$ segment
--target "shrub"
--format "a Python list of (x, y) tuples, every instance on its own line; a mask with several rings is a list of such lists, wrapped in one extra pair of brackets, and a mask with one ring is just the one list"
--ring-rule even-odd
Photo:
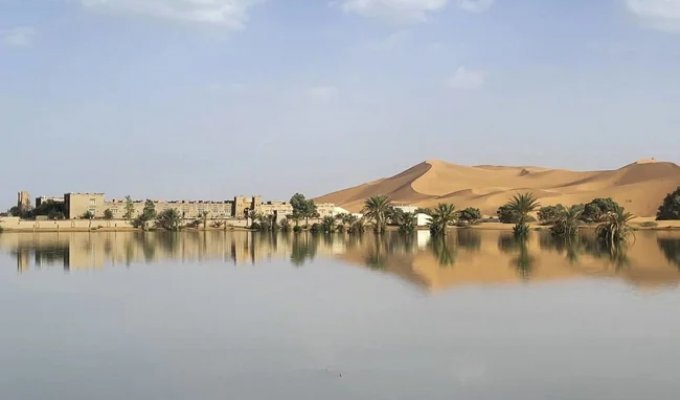
[(321, 225), (317, 223), (313, 223), (310, 229), (310, 231), (314, 233), (318, 233), (322, 231), (322, 227)]
[(104, 212), (104, 219), (108, 220), (112, 220), (113, 218), (113, 213), (111, 209), (106, 209)]
[(659, 208), (657, 214), (657, 220), (676, 220), (680, 219), (680, 186), (674, 192), (667, 194), (662, 204)]
[(92, 219), (94, 218), (94, 214), (93, 212), (88, 210), (82, 215), (82, 219)]

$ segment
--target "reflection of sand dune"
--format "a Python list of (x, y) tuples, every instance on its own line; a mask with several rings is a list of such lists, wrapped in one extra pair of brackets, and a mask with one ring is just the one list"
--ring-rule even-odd
[(478, 207), (486, 214), (492, 214), (515, 193), (522, 191), (531, 191), (545, 204), (573, 204), (587, 202), (597, 197), (612, 197), (636, 215), (643, 216), (654, 215), (664, 196), (680, 185), (680, 166), (670, 163), (645, 161), (631, 164), (617, 170), (582, 172), (534, 167), (462, 166), (435, 160), (421, 163), (397, 175), (319, 197), (318, 201), (335, 203), (353, 211), (358, 211), (367, 197), (378, 195), (388, 195), (394, 202), (430, 206), (442, 201), (455, 203), (458, 208)]
[[(593, 242), (582, 244), (570, 255), (570, 248), (548, 247), (549, 240), (539, 240), (539, 234), (534, 234), (524, 249), (514, 243), (512, 235), (503, 232), (466, 230), (464, 234), (478, 236), (478, 240), (469, 238), (462, 240), (454, 234), (447, 238), (444, 244), (435, 249), (431, 242), (427, 249), (421, 250), (415, 248), (405, 249), (403, 244), (390, 246), (402, 249), (391, 253), (383, 250), (381, 267), (385, 272), (393, 273), (429, 290), (435, 291), (462, 285), (498, 284), (573, 279), (584, 277), (617, 277), (637, 286), (677, 285), (680, 281), (680, 272), (659, 249), (655, 233), (644, 233), (638, 236), (636, 243), (616, 259), (606, 252), (599, 252), (592, 248)], [(357, 264), (366, 265), (366, 260), (375, 259), (378, 248), (374, 235), (368, 235), (361, 246), (342, 256), (345, 260)], [(666, 234), (675, 238), (680, 253), (680, 235)], [(400, 241), (395, 234), (390, 240)]]
[(464, 285), (502, 284), (572, 279), (583, 277), (617, 278), (643, 288), (680, 283), (680, 234), (669, 232), (638, 232), (635, 244), (612, 254), (600, 248), (592, 237), (585, 236), (570, 245), (554, 241), (546, 233), (533, 233), (526, 243), (517, 242), (508, 232), (471, 230), (457, 230), (444, 240), (430, 240), (425, 232), (408, 239), (396, 233), (389, 233), (380, 238), (372, 234), (358, 236), (326, 235), (268, 235), (239, 232), (188, 232), (179, 234), (157, 233), (70, 233), (8, 234), (0, 235), (0, 250), (15, 255), (19, 271), (52, 266), (62, 266), (71, 270), (88, 269), (143, 263), (198, 263), (211, 260), (232, 264), (254, 264), (274, 260), (288, 260), (292, 265), (301, 266), (320, 258), (338, 258), (348, 263), (395, 275), (424, 289), (434, 291)]

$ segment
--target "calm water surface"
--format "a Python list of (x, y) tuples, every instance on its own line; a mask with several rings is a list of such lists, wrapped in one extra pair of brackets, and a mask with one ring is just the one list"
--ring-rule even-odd
[(529, 242), (518, 242), (504, 232), (466, 230), (436, 242), (423, 233), (408, 239), (393, 234), (381, 239), (369, 234), (362, 237), (228, 233), (186, 233), (0, 234), (0, 399), (530, 399), (676, 399), (680, 397), (680, 289), (680, 233), (638, 232), (635, 242), (610, 253), (586, 235), (572, 244), (559, 243), (540, 233), (532, 233)]

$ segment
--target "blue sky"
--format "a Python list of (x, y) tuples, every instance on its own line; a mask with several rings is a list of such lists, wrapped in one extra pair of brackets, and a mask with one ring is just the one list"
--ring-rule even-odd
[(81, 191), (106, 191), (110, 197), (224, 199), (240, 193), (258, 193), (272, 199), (287, 198), (296, 191), (317, 195), (394, 173), (426, 159), (437, 158), (463, 164), (539, 165), (577, 169), (612, 169), (646, 156), (680, 163), (680, 0), (292, 0), (0, 0), (0, 137), (3, 149), (0, 173), (0, 204), (13, 205), (16, 190), (27, 189), (34, 195)]

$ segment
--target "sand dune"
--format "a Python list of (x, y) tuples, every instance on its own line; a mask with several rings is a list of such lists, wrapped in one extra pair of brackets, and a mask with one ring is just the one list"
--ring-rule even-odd
[(680, 166), (673, 163), (644, 160), (627, 165), (617, 170), (589, 171), (585, 172), (527, 166), (512, 167), (485, 165), (481, 166), (462, 166), (438, 160), (428, 160), (394, 176), (325, 195), (315, 199), (320, 202), (333, 202), (351, 211), (360, 211), (366, 198), (378, 195), (387, 195), (396, 203), (428, 207), (440, 202), (452, 202), (459, 208), (472, 207), (480, 208), (483, 214), (494, 215), (497, 209), (516, 193), (530, 192), (540, 199), (542, 205), (584, 203), (598, 197), (612, 197), (629, 211), (639, 216), (653, 216), (665, 195), (680, 186)]

